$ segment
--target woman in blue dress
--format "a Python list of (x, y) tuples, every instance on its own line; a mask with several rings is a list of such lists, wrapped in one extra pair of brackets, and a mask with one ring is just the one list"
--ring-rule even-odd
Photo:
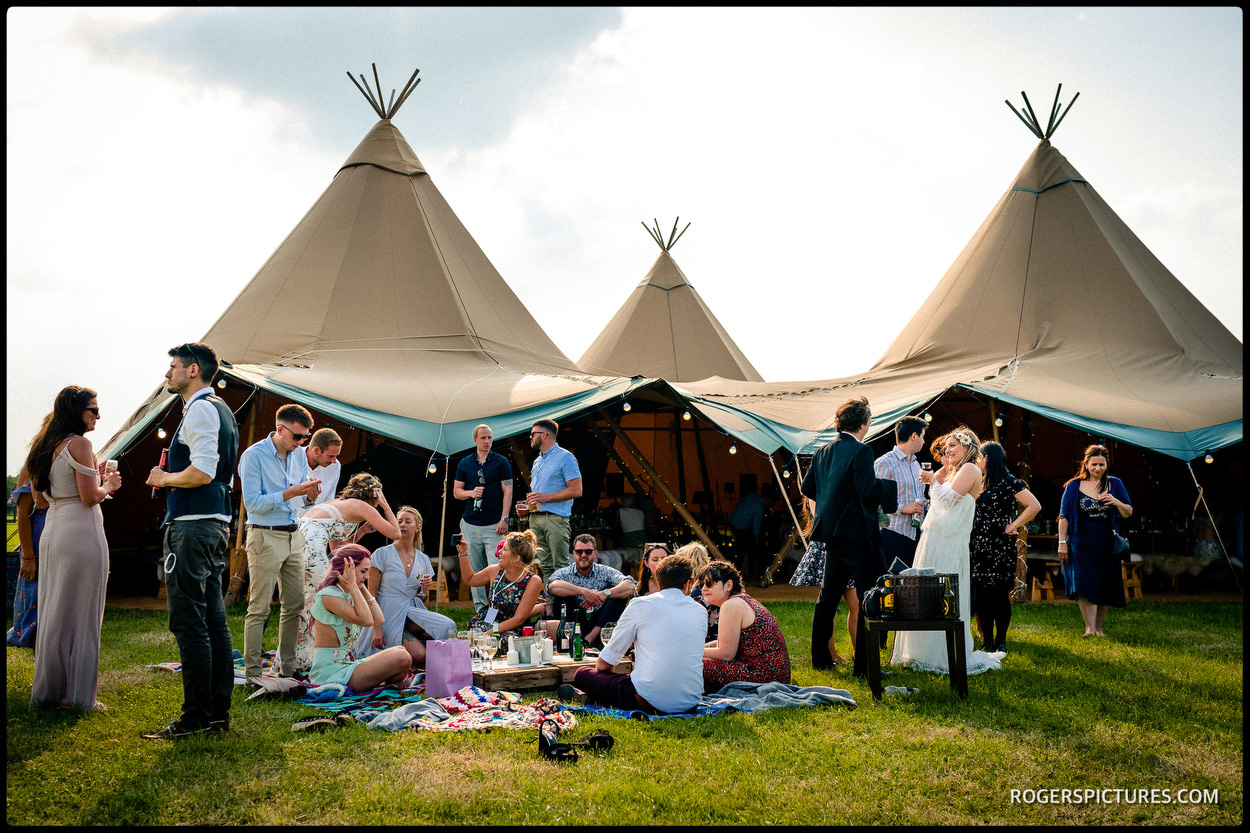
[(384, 619), (381, 609), (366, 587), (370, 558), (369, 549), (357, 544), (345, 544), (334, 551), (324, 579), (317, 591), (312, 610), (315, 625), (313, 655), (309, 678), (312, 685), (345, 684), (357, 693), (366, 692), (384, 684), (404, 685), (411, 667), (411, 656), (402, 646), (389, 647), (366, 658), (357, 658), (353, 649), (362, 626), (382, 627)]
[(1121, 561), (1112, 556), (1113, 534), (1119, 532), (1119, 521), (1132, 515), (1133, 510), (1128, 493), (1120, 479), (1106, 475), (1110, 459), (1109, 450), (1100, 445), (1091, 445), (1085, 450), (1079, 472), (1065, 484), (1059, 515), (1058, 554), (1064, 565), (1065, 584), (1068, 596), (1077, 600), (1085, 625), (1084, 637), (1102, 637), (1104, 617), (1108, 606), (1125, 607)]
[(21, 555), (19, 575), (15, 589), (13, 613), (13, 627), (6, 633), (6, 644), (10, 647), (34, 648), (36, 635), (37, 616), (38, 570), (38, 548), (48, 504), (44, 496), (33, 491), (27, 471), (24, 467), (18, 477), (19, 483), (10, 496), (10, 503), (16, 507), (16, 517)]

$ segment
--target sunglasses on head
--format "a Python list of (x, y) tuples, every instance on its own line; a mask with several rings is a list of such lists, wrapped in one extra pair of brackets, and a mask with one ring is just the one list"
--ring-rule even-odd
[(596, 550), (593, 548), (576, 548), (572, 551), (577, 554), (593, 554)]
[(673, 552), (666, 543), (648, 543), (644, 545), (644, 551), (648, 553), (657, 548), (662, 550), (671, 555)]

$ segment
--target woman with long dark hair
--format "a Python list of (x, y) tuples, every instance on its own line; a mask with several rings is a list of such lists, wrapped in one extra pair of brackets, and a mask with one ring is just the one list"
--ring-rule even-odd
[(100, 638), (108, 574), (109, 554), (100, 505), (110, 492), (121, 487), (121, 475), (112, 470), (102, 482), (90, 441), (82, 435), (94, 429), (100, 416), (95, 390), (70, 385), (58, 393), (51, 416), (32, 441), (26, 465), (34, 489), (44, 494), (49, 503), (40, 544), (42, 576), (38, 588), (39, 625), (36, 632), (34, 677), (31, 704), (81, 708), (91, 710), (104, 708), (97, 700)]
[[(1041, 509), (1040, 503), (1024, 482), (1007, 471), (1004, 448), (996, 441), (982, 443), (980, 464), (985, 480), (984, 490), (976, 502), (970, 545), (972, 609), (977, 618), (986, 652), (1006, 651), (1005, 635), (1011, 618), (1010, 593), (1014, 585), (1017, 559), (1017, 534)], [(1017, 514), (1016, 503), (1023, 504), (1023, 509)]]
[(1065, 586), (1069, 597), (1077, 600), (1085, 625), (1085, 636), (1104, 637), (1103, 624), (1107, 606), (1125, 607), (1121, 561), (1112, 558), (1113, 535), (1119, 531), (1119, 519), (1131, 517), (1133, 510), (1128, 493), (1120, 479), (1107, 475), (1110, 459), (1108, 448), (1091, 444), (1085, 451), (1078, 473), (1065, 484), (1059, 515), (1058, 554), (1064, 565)]

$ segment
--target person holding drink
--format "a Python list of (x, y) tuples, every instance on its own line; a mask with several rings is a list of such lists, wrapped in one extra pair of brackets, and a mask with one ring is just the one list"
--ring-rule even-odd
[(554, 420), (540, 419), (533, 424), (530, 436), (532, 448), (540, 452), (531, 469), (531, 490), (526, 498), (529, 508), (528, 522), (540, 552), (541, 566), (540, 577), (548, 577), (557, 569), (569, 564), (570, 524), (569, 518), (574, 500), (582, 495), (582, 479), (578, 463), (573, 454), (562, 448), (556, 442), (558, 426)]
[(447, 616), (428, 610), (425, 604), (432, 581), (432, 565), (429, 558), (421, 549), (422, 518), (417, 510), (409, 506), (402, 506), (395, 512), (400, 536), (390, 544), (373, 551), (367, 577), (367, 589), (377, 600), (385, 620), (381, 628), (372, 625), (364, 627), (355, 643), (356, 657), (366, 657), (388, 648), (400, 646), (408, 651), (413, 666), (422, 667), (425, 661), (425, 642), (429, 639), (449, 639), (456, 635), (456, 623)]
[(470, 619), (468, 628), (498, 626), (500, 634), (519, 631), (532, 615), (539, 600), (543, 582), (538, 573), (537, 552), (537, 541), (533, 531), (507, 533), (499, 550), (497, 564), (490, 565), (479, 571), (471, 571), (468, 554), (461, 545), (458, 554), (462, 574), (470, 587), (487, 587), (487, 608)]
[[(460, 527), (463, 538), (467, 542), (470, 565), (475, 572), (495, 562), (495, 550), (507, 530), (507, 523), (513, 500), (513, 478), (510, 464), (503, 456), (492, 451), (493, 435), (489, 425), (479, 424), (474, 428), (473, 435), (476, 453), (461, 460), (457, 466), (453, 488), (454, 498), (465, 501)], [(486, 590), (474, 587), (471, 593), (476, 613), (486, 608)]]
[(901, 419), (895, 428), (896, 443), (892, 449), (876, 459), (873, 471), (878, 479), (895, 481), (898, 485), (898, 510), (888, 515), (889, 524), (881, 530), (882, 546), (887, 564), (892, 564), (895, 558), (901, 559), (910, 568), (913, 564), (926, 505), (924, 485), (932, 482), (932, 472), (923, 469), (914, 456), (924, 448), (925, 434), (928, 424), (920, 417), (909, 416)]

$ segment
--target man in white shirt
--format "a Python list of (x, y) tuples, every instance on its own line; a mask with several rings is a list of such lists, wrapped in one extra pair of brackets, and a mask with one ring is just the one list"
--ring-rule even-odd
[[(624, 611), (607, 646), (602, 649), (594, 669), (579, 669), (574, 679), (576, 686), (561, 686), (561, 699), (596, 703), (616, 708), (654, 713), (681, 713), (693, 709), (703, 696), (703, 654), (707, 629), (706, 609), (686, 594), (693, 580), (691, 561), (685, 556), (671, 555), (662, 561), (656, 572), (661, 591), (633, 599)], [(632, 644), (635, 656), (633, 671), (627, 675), (612, 672)]]
[(313, 433), (312, 437), (305, 451), (310, 477), (321, 481), (320, 493), (314, 497), (302, 495), (292, 499), (291, 504), (297, 515), (297, 520), (312, 506), (335, 497), (341, 473), (341, 464), (338, 459), (342, 446), (342, 438), (332, 428), (322, 428)]

